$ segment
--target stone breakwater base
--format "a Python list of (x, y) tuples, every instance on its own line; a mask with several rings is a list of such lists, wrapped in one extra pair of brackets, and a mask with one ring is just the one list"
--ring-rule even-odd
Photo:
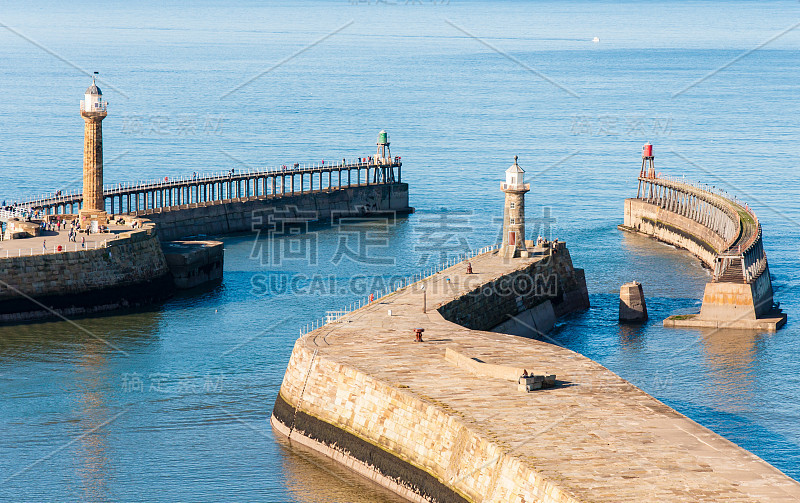
[(199, 203), (140, 211), (135, 215), (145, 217), (156, 223), (159, 238), (163, 241), (179, 240), (190, 236), (213, 235), (269, 229), (281, 233), (284, 225), (305, 222), (327, 221), (342, 217), (373, 215), (389, 212), (401, 214), (413, 211), (408, 205), (409, 201), (408, 184), (403, 183), (352, 186), (340, 189), (298, 192), (281, 196), (259, 196)]
[(224, 243), (217, 241), (172, 241), (162, 243), (162, 250), (169, 268), (173, 276), (175, 286), (179, 289), (189, 289), (210, 283), (217, 283), (222, 282), (224, 261)]
[(2, 258), (0, 265), (0, 322), (15, 322), (52, 317), (54, 312), (64, 315), (80, 315), (149, 304), (168, 298), (174, 290), (173, 281), (152, 222), (145, 221), (142, 228), (121, 234), (109, 242), (109, 247), (29, 256)]
[(388, 219), (414, 211), (408, 205), (408, 185), (404, 183), (359, 184), (343, 188), (297, 192), (293, 194), (250, 197), (168, 207), (138, 212), (124, 217), (135, 217), (143, 223), (141, 228), (115, 236), (108, 235), (108, 247), (0, 259), (0, 322), (26, 321), (62, 315), (81, 315), (159, 302), (171, 296), (176, 288), (187, 289), (211, 282), (218, 282), (222, 278), (224, 256), (222, 243), (211, 241), (174, 241), (190, 236), (267, 230), (279, 235), (308, 223), (334, 220), (340, 217), (367, 216), (384, 216)]
[[(681, 415), (593, 361), (567, 349), (531, 339), (464, 327), (446, 319), (443, 313), (472, 313), (471, 324), (488, 326), (497, 320), (478, 298), (493, 306), (517, 300), (514, 295), (491, 290), (501, 279), (536, 266), (571, 269), (566, 252), (546, 265), (547, 256), (505, 260), (490, 252), (471, 260), (475, 274), (467, 277), (463, 263), (378, 300), (300, 338), (296, 343), (270, 420), (275, 430), (294, 442), (313, 448), (412, 501), (463, 502), (706, 502), (800, 501), (800, 485), (761, 459)], [(556, 387), (529, 393), (517, 391), (517, 385), (499, 367), (524, 368), (535, 374), (557, 374)], [(489, 365), (487, 372), (458, 365), (457, 359), (445, 357), (447, 349)], [(414, 343), (413, 328), (425, 328), (423, 343)], [(423, 314), (421, 284), (426, 285), (428, 312)]]

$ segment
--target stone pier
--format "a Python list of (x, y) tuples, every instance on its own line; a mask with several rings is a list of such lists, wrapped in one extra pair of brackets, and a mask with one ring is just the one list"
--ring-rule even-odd
[[(560, 269), (556, 294), (548, 299), (554, 311), (562, 314), (585, 307), (578, 274), (564, 250), (559, 253), (505, 260), (495, 251), (471, 259), (474, 274), (468, 275), (463, 263), (397, 291), (301, 337), (296, 343), (270, 420), (275, 430), (295, 443), (308, 446), (413, 501), (460, 502), (792, 502), (800, 500), (800, 485), (767, 463), (661, 403), (597, 363), (570, 350), (541, 341), (489, 331), (498, 321), (546, 304), (544, 298), (535, 294), (519, 297), (503, 286), (512, 278)], [(533, 374), (557, 375), (553, 388), (521, 393), (515, 377), (521, 368)], [(416, 328), (424, 328), (424, 342), (414, 342)], [(427, 297), (428, 313), (423, 313), (423, 290)]]
[(174, 290), (173, 282), (153, 223), (145, 219), (135, 219), (138, 227), (132, 228), (130, 218), (125, 225), (110, 225), (108, 233), (94, 234), (80, 234), (74, 242), (69, 241), (67, 231), (47, 231), (37, 237), (3, 242), (0, 246), (0, 322), (15, 322), (59, 316), (82, 315), (147, 304), (167, 299)]
[(703, 187), (697, 187), (672, 178), (643, 173), (640, 177), (637, 197), (624, 200), (624, 224), (619, 226), (621, 230), (640, 233), (691, 252), (713, 271), (713, 279), (706, 285), (700, 314), (673, 315), (662, 322), (666, 327), (706, 327), (774, 331), (786, 323), (786, 315), (773, 304), (773, 292), (766, 253), (763, 246), (761, 226), (755, 214), (746, 206)]

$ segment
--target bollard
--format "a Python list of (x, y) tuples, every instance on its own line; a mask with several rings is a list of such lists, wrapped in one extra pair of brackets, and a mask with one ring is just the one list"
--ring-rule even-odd
[(414, 329), (415, 337), (415, 342), (424, 342), (422, 339), (422, 334), (425, 330), (422, 328), (416, 328)]

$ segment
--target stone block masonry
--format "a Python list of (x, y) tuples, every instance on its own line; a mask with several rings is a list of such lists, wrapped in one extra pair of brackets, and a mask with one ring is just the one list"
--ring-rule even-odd
[(622, 285), (620, 289), (619, 318), (620, 322), (642, 322), (648, 319), (646, 303), (642, 286), (639, 282), (634, 281)]
[(224, 243), (217, 241), (173, 241), (162, 243), (162, 248), (177, 289), (189, 289), (210, 283), (217, 283), (222, 281), (224, 261)]
[(0, 315), (0, 321), (20, 321), (53, 316), (53, 311), (63, 315), (89, 313), (156, 302), (169, 297), (177, 284), (180, 288), (191, 288), (210, 281), (219, 281), (222, 274), (223, 255), (221, 243), (210, 245), (194, 244), (195, 250), (177, 250), (169, 256), (176, 275), (171, 273), (160, 243), (198, 235), (214, 235), (268, 229), (279, 235), (284, 232), (283, 223), (328, 221), (340, 217), (407, 213), (414, 210), (408, 206), (408, 185), (404, 183), (383, 183), (301, 193), (283, 196), (262, 196), (178, 206), (140, 212), (134, 216), (143, 222), (143, 228), (110, 239), (108, 248), (85, 250), (0, 259)]
[(153, 223), (145, 223), (143, 228), (124, 233), (109, 242), (107, 248), (89, 249), (0, 259), (0, 321), (20, 321), (54, 316), (50, 309), (64, 315), (90, 313), (145, 304), (167, 298), (173, 291), (173, 283)]
[[(459, 264), (380, 299), (298, 339), (291, 356), (271, 418), (275, 431), (325, 454), (412, 501), (547, 503), (584, 502), (799, 502), (800, 485), (760, 459), (674, 411), (591, 360), (569, 350), (539, 341), (464, 327), (446, 320), (440, 312), (466, 313), (471, 291), (528, 269), (544, 257), (519, 258), (506, 262), (494, 252), (471, 259), (475, 275), (465, 275), (465, 264)], [(484, 362), (489, 370), (503, 367), (537, 369), (559, 376), (555, 387), (524, 393), (504, 375), (466, 371), (445, 357), (448, 349)], [(491, 315), (467, 318), (477, 326), (489, 326), (496, 320)], [(414, 328), (425, 328), (425, 343), (414, 342)], [(422, 313), (423, 283), (429, 306), (440, 306)]]
[(628, 230), (633, 230), (654, 237), (658, 240), (689, 251), (701, 260), (705, 266), (713, 270), (716, 254), (726, 248), (726, 242), (717, 234), (710, 229), (691, 219), (638, 199), (625, 199), (624, 228)]
[(562, 316), (570, 312), (590, 307), (583, 269), (574, 269), (567, 247), (561, 243), (545, 248), (538, 248), (540, 260), (533, 261), (526, 266), (501, 277), (492, 282), (478, 285), (473, 289), (438, 309), (444, 319), (465, 327), (476, 330), (492, 330), (508, 321), (511, 316), (516, 316), (534, 308), (545, 302), (551, 302), (556, 317)]
[[(662, 206), (653, 202), (639, 199), (625, 199), (624, 224), (618, 227), (622, 230), (637, 232), (691, 252), (701, 260), (704, 265), (715, 272), (713, 281), (706, 284), (701, 313), (671, 316), (662, 323), (667, 327), (705, 327), (775, 331), (786, 323), (786, 315), (773, 307), (773, 291), (765, 254), (761, 245), (761, 230), (753, 214), (731, 202), (727, 203), (730, 207), (726, 218), (732, 218), (729, 227), (736, 229), (723, 236), (713, 229), (718, 222), (703, 218), (699, 221), (679, 213), (680, 209), (661, 199)], [(750, 280), (745, 280), (741, 261), (746, 258), (752, 258), (752, 263)], [(725, 273), (720, 274), (721, 266), (730, 263)], [(747, 252), (748, 245), (752, 250)]]

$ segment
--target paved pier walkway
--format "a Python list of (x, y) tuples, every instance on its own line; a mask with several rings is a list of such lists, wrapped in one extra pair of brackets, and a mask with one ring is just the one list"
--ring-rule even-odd
[[(494, 442), (577, 501), (608, 502), (800, 502), (800, 484), (756, 456), (703, 427), (650, 396), (597, 363), (570, 350), (549, 343), (496, 333), (469, 330), (444, 320), (434, 308), (466, 293), (465, 280), (473, 287), (540, 259), (515, 259), (509, 263), (490, 253), (472, 259), (475, 275), (467, 277), (462, 263), (422, 281), (426, 285), (428, 313), (422, 314), (422, 291), (413, 286), (388, 296), (304, 336), (301, 342), (317, 351), (317, 357), (343, 363), (439, 407), (489, 441)], [(498, 378), (480, 376), (453, 366), (444, 359), (446, 347), (487, 363), (526, 368), (529, 372), (557, 374), (557, 387), (528, 393), (518, 391), (515, 383)], [(413, 328), (424, 328), (424, 343), (414, 343)], [(476, 465), (473, 470), (491, 472), (491, 464)]]
[(58, 253), (57, 248), (60, 244), (63, 251), (74, 251), (83, 249), (81, 243), (81, 238), (85, 237), (85, 249), (103, 248), (105, 242), (110, 242), (120, 234), (134, 230), (128, 225), (109, 224), (108, 232), (92, 234), (79, 233), (76, 238), (76, 242), (69, 242), (69, 230), (53, 231), (44, 231), (40, 236), (0, 241), (0, 258), (21, 256), (42, 255), (45, 251), (42, 244), (46, 244), (46, 254)]

